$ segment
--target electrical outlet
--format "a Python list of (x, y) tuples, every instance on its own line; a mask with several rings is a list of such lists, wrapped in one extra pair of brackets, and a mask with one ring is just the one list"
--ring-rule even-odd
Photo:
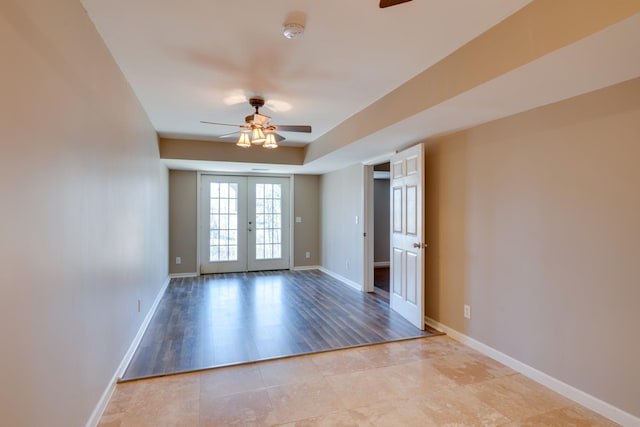
[(178, 265), (180, 265), (182, 260), (181, 261), (181, 257), (176, 257), (175, 262)]
[(465, 304), (464, 307), (464, 317), (467, 319), (471, 319), (471, 309), (470, 305)]
[(302, 223), (302, 217), (297, 216), (295, 219), (295, 222), (298, 223)]
[(305, 253), (305, 258), (309, 259), (310, 257), (310, 252), (308, 251), (306, 252)]

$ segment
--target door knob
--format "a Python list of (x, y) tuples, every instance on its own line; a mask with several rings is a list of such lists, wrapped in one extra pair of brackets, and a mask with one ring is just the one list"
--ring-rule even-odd
[(427, 248), (428, 245), (425, 243), (415, 242), (417, 243), (413, 243), (413, 247), (416, 248)]

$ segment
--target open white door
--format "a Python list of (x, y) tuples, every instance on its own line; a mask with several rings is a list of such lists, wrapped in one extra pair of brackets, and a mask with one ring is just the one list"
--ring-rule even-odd
[(420, 329), (424, 331), (424, 258), (422, 249), (427, 247), (423, 239), (423, 145), (419, 144), (395, 155), (391, 159), (390, 206), (391, 221), (390, 288), (390, 307), (400, 314)]

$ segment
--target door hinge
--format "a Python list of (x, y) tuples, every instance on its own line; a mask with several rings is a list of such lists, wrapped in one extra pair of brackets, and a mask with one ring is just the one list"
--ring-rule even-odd
[(363, 234), (363, 237), (367, 237), (367, 235), (365, 231)]

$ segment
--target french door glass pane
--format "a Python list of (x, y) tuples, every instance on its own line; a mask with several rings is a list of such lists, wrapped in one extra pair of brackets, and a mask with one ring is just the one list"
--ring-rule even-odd
[(226, 183), (212, 182), (210, 185), (210, 217), (209, 228), (210, 232), (209, 251), (209, 262), (237, 261), (238, 257), (238, 183)]
[(280, 259), (282, 256), (281, 226), (282, 220), (282, 200), (281, 195), (282, 193), (281, 184), (256, 184), (256, 258), (260, 260), (271, 259)]

